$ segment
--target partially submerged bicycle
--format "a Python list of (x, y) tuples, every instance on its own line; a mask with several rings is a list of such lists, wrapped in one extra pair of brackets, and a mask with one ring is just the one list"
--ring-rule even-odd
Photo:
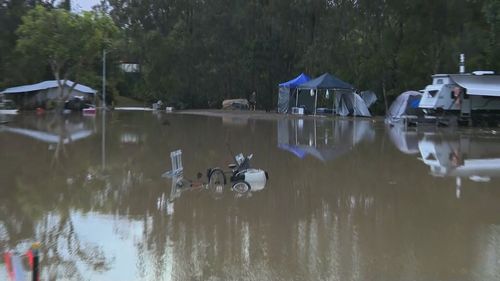
[(261, 169), (250, 168), (250, 161), (253, 156), (253, 153), (245, 157), (241, 152), (234, 157), (236, 163), (229, 164), (230, 171), (225, 171), (218, 167), (208, 169), (207, 174), (209, 185), (217, 187), (219, 186), (223, 186), (228, 183), (226, 175), (229, 175), (229, 179), (233, 190), (239, 193), (244, 193), (250, 191), (256, 191), (261, 190), (264, 188), (269, 177), (267, 172)]
[(183, 174), (182, 155), (182, 150), (171, 151), (172, 170), (165, 173), (161, 176), (167, 177), (172, 179), (172, 186), (170, 198), (171, 201), (179, 197), (183, 191), (195, 189), (210, 189), (216, 194), (222, 194), (225, 186), (228, 183), (226, 175), (228, 175), (233, 191), (242, 194), (252, 191), (258, 191), (264, 188), (269, 177), (267, 172), (261, 169), (250, 168), (250, 159), (254, 156), (251, 154), (245, 158), (242, 153), (234, 156), (235, 163), (228, 165), (231, 171), (225, 171), (218, 167), (207, 169), (208, 184), (200, 181), (202, 176), (199, 172), (197, 181), (192, 181), (184, 178)]

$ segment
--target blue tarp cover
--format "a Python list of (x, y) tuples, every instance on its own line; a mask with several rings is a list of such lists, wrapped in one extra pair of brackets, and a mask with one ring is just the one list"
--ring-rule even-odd
[(348, 83), (343, 81), (336, 77), (328, 73), (326, 73), (314, 79), (302, 84), (298, 86), (298, 88), (305, 89), (354, 89), (354, 87)]
[(300, 85), (310, 80), (310, 77), (307, 75), (303, 73), (300, 74), (300, 75), (293, 79), (289, 81), (285, 82), (279, 84), (279, 87), (295, 88)]

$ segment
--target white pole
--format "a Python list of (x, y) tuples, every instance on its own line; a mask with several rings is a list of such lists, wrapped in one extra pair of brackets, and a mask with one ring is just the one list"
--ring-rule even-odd
[(356, 93), (354, 92), (353, 91), (354, 105), (354, 109), (353, 116), (356, 117), (357, 101), (356, 97)]
[(317, 88), (315, 91), (315, 110), (314, 114), (316, 117), (317, 109)]
[(296, 107), (298, 107), (298, 100), (299, 90), (300, 89), (296, 88)]
[(337, 111), (336, 98), (336, 92), (334, 89), (334, 96), (333, 94), (334, 100), (334, 115), (336, 116), (338, 115)]
[(104, 109), (102, 112), (102, 129), (101, 127), (102, 133), (102, 143), (101, 141), (102, 149), (102, 160), (102, 169), (105, 170), (106, 168), (106, 112)]
[(105, 90), (106, 84), (106, 52), (104, 48), (103, 50), (103, 63), (102, 68), (103, 66), (102, 73), (102, 86), (103, 104), (103, 108), (106, 109), (106, 88)]
[(332, 97), (333, 102), (332, 107), (332, 115), (335, 115), (335, 89), (332, 89), (333, 94), (331, 95)]

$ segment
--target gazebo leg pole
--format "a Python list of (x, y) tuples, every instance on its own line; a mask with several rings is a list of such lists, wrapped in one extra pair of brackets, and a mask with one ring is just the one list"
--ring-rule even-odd
[(353, 91), (354, 105), (354, 109), (353, 116), (356, 117), (357, 103), (356, 97), (356, 93), (354, 92)]
[(337, 116), (338, 114), (337, 110), (336, 97), (336, 91), (334, 91), (334, 115)]
[(317, 88), (315, 91), (315, 109), (314, 114), (316, 117), (317, 111)]
[(332, 98), (333, 102), (332, 107), (332, 114), (334, 117), (335, 113), (335, 90), (331, 90), (333, 91)]
[(296, 88), (296, 107), (298, 107), (298, 96), (299, 92), (298, 88)]

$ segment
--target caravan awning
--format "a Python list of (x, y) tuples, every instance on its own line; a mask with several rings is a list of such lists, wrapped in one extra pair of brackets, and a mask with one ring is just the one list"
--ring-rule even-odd
[(467, 89), (467, 95), (486, 96), (491, 96), (500, 97), (500, 76), (496, 75), (482, 75), (459, 74), (455, 75), (450, 75), (450, 78), (457, 84), (461, 87)]

